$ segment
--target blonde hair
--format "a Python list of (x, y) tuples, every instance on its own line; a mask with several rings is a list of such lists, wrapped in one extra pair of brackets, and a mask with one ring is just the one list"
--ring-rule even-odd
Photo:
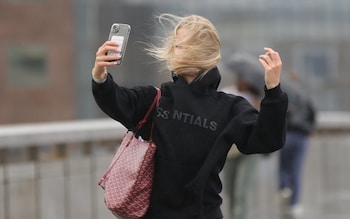
[[(214, 25), (207, 19), (201, 16), (193, 15), (182, 17), (170, 14), (163, 14), (159, 16), (159, 22), (165, 27), (171, 27), (173, 28), (163, 39), (160, 46), (153, 45), (146, 50), (149, 54), (158, 60), (166, 63), (168, 68), (173, 72), (180, 75), (183, 74), (201, 74), (203, 75), (218, 64), (221, 58), (220, 49), (220, 41), (218, 33)], [(181, 57), (173, 57), (174, 47), (180, 45), (184, 48), (186, 48)], [(180, 29), (185, 31), (186, 34), (179, 41), (176, 37)]]

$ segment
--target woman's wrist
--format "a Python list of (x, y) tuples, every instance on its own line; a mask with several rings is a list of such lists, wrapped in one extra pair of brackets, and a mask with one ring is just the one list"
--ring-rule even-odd
[(107, 78), (107, 72), (106, 68), (102, 73), (97, 73), (95, 68), (93, 68), (92, 73), (92, 77), (95, 82), (104, 82)]

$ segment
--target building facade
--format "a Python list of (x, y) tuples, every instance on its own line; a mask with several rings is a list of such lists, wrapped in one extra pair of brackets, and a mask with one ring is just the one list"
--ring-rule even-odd
[(57, 1), (51, 0), (1, 0), (0, 5), (0, 99), (0, 124), (16, 123), (39, 122), (54, 120), (69, 120), (75, 117), (73, 84), (74, 80), (72, 78), (74, 61), (73, 38), (73, 28), (72, 1), (68, 0)]
[[(159, 86), (161, 81), (171, 80), (169, 72), (165, 72), (144, 53), (145, 43), (154, 42), (162, 33), (154, 16), (164, 12), (183, 15), (196, 13), (209, 18), (216, 26), (221, 37), (223, 61), (219, 66), (224, 78), (227, 73), (224, 64), (225, 59), (233, 52), (248, 52), (258, 55), (262, 53), (265, 46), (272, 47), (279, 51), (283, 59), (284, 71), (296, 73), (309, 95), (310, 94), (318, 109), (324, 111), (350, 111), (350, 99), (346, 96), (350, 91), (350, 76), (348, 72), (350, 68), (350, 4), (349, 0), (311, 0), (301, 3), (290, 0), (285, 1), (265, 0), (245, 0), (233, 1), (225, 0), (187, 1), (183, 3), (165, 0), (142, 1), (138, 0), (63, 0), (58, 2), (51, 0), (1, 0), (0, 5), (0, 124), (12, 123), (35, 122), (101, 117), (105, 115), (97, 108), (91, 93), (90, 83), (95, 51), (107, 39), (110, 26), (113, 22), (129, 23), (132, 27), (131, 35), (123, 65), (109, 70), (120, 83), (128, 86), (135, 84), (152, 84)], [(222, 80), (223, 85), (229, 81)]]

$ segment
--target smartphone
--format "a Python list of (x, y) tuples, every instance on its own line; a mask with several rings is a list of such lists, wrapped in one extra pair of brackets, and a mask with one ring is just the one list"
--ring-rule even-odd
[(106, 54), (109, 55), (120, 55), (122, 59), (118, 60), (117, 61), (117, 65), (119, 65), (121, 64), (126, 50), (127, 44), (131, 29), (130, 25), (126, 24), (114, 23), (111, 27), (108, 40), (118, 42), (119, 46), (118, 47), (121, 52), (119, 54), (111, 51)]

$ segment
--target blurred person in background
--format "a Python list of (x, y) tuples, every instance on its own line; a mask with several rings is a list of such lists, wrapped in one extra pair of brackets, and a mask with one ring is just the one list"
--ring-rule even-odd
[[(296, 73), (289, 72), (283, 75), (281, 85), (288, 95), (287, 130), (285, 146), (279, 151), (278, 162), (278, 183), (281, 201), (281, 211), (283, 215), (292, 218), (297, 218), (302, 216), (303, 210), (300, 200), (302, 180), (302, 173), (309, 141), (309, 137), (315, 128), (315, 124), (316, 110), (309, 96), (304, 92)], [(235, 219), (240, 219), (247, 218), (247, 213), (249, 209), (249, 199), (251, 196), (252, 180), (254, 176), (254, 171), (259, 159), (259, 155), (242, 155), (233, 147), (231, 149), (224, 168), (225, 184), (227, 191), (229, 200), (230, 218)], [(222, 90), (233, 93), (244, 97), (258, 109), (264, 91), (260, 85), (264, 82), (264, 72), (257, 63), (253, 56), (234, 54), (227, 64), (228, 68), (237, 76), (236, 84)]]
[(297, 78), (296, 74), (291, 72), (286, 76), (290, 76), (281, 82), (283, 89), (287, 92), (289, 100), (287, 116), (287, 132), (285, 145), (282, 150), (279, 151), (279, 157), (278, 178), (281, 201), (281, 210), (283, 215), (290, 216), (293, 218), (297, 218), (302, 216), (303, 210), (300, 199), (301, 197), (301, 193), (303, 168), (309, 143), (309, 138), (315, 128), (316, 122), (316, 110), (308, 94), (305, 92)]
[[(245, 98), (217, 91), (221, 78), (217, 65), (221, 57), (220, 40), (215, 26), (207, 19), (201, 16), (193, 15), (181, 17), (173, 15), (165, 14), (159, 18), (164, 27), (171, 28), (161, 45), (152, 47), (146, 51), (167, 67), (167, 72), (172, 73), (173, 81), (166, 82), (161, 85), (161, 96), (159, 106), (151, 112), (150, 117), (154, 121), (153, 140), (157, 146), (155, 157), (155, 172), (149, 208), (143, 219), (219, 219), (223, 218), (220, 206), (222, 202), (220, 195), (222, 187), (219, 175), (223, 167), (229, 150), (234, 143), (242, 153), (248, 154), (259, 153), (269, 153), (280, 149), (284, 144), (285, 137), (288, 96), (280, 89), (280, 74), (282, 70), (282, 63), (279, 53), (270, 48), (264, 48), (265, 53), (259, 56), (259, 60), (265, 71), (265, 95), (261, 103), (259, 113)], [(118, 43), (107, 41), (102, 44), (96, 53), (95, 65), (92, 70), (92, 89), (95, 100), (99, 107), (109, 116), (122, 124), (129, 130), (134, 130), (137, 123), (144, 115), (151, 104), (157, 92), (155, 86), (140, 86), (126, 87), (116, 82), (111, 74), (107, 72), (107, 67), (116, 66), (121, 55), (107, 56), (108, 50), (119, 54)], [(136, 133), (144, 139), (149, 139), (152, 121), (149, 121)], [(145, 68), (145, 77), (147, 72)]]
[[(249, 208), (253, 190), (256, 173), (256, 168), (261, 157), (261, 155), (246, 155), (239, 152), (235, 146), (230, 149), (223, 171), (224, 177), (223, 184), (228, 200), (227, 207), (228, 205), (228, 215), (229, 219), (247, 219), (249, 216)], [(224, 87), (223, 92), (230, 93), (246, 98), (258, 111), (259, 109), (260, 103), (264, 93), (263, 87), (264, 83), (264, 71), (257, 58), (247, 54), (233, 54), (226, 64), (228, 69), (235, 77), (235, 82), (230, 86)]]

